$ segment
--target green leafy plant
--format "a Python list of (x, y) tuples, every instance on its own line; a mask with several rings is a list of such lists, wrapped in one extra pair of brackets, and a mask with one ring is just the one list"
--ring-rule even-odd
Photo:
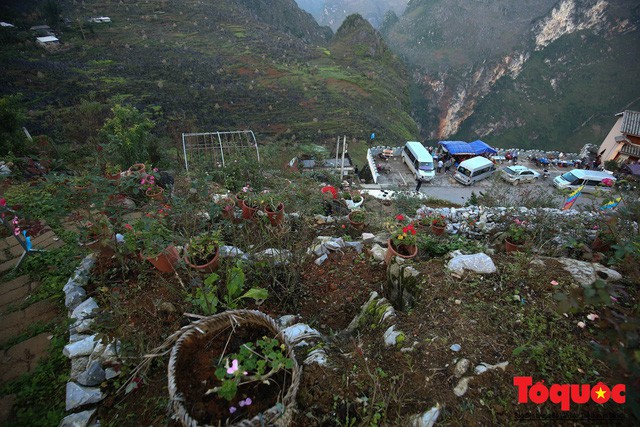
[(446, 220), (444, 215), (436, 215), (428, 217), (428, 222), (430, 226), (443, 227), (447, 226), (446, 225)]
[(188, 253), (190, 260), (197, 265), (203, 265), (210, 261), (216, 253), (221, 243), (220, 240), (220, 232), (216, 230), (212, 230), (208, 232), (191, 238), (189, 242)]
[(142, 255), (148, 258), (152, 258), (163, 252), (167, 247), (173, 243), (173, 235), (167, 226), (165, 218), (161, 215), (147, 213), (147, 214), (135, 222), (133, 225), (125, 224), (125, 245), (128, 250), (132, 252), (140, 251)]
[(367, 213), (365, 210), (361, 209), (356, 209), (358, 210), (353, 210), (349, 215), (350, 220), (353, 222), (358, 223), (362, 223), (366, 221), (367, 217)]
[(392, 242), (395, 247), (402, 246), (412, 246), (416, 244), (416, 231), (412, 223), (405, 226), (401, 226), (395, 229), (392, 233)]
[[(222, 305), (228, 309), (236, 309), (242, 300), (247, 299), (252, 299), (256, 301), (262, 301), (269, 297), (268, 290), (257, 287), (253, 287), (244, 293), (245, 283), (245, 276), (241, 262), (237, 262), (230, 270), (223, 288), (221, 290), (217, 284), (221, 278), (217, 273), (210, 274), (204, 281), (204, 286), (197, 288), (195, 295), (187, 297), (190, 302), (204, 313), (208, 315), (213, 314), (217, 311), (218, 306)], [(221, 292), (223, 293), (220, 299)]]
[[(216, 378), (221, 381), (220, 385), (209, 390), (206, 394), (215, 393), (220, 397), (230, 401), (234, 399), (240, 386), (255, 382), (268, 382), (272, 376), (283, 370), (289, 370), (293, 368), (294, 364), (293, 360), (286, 355), (286, 345), (276, 339), (264, 336), (253, 343), (243, 343), (237, 353), (232, 354), (219, 364), (215, 372)], [(243, 400), (240, 406), (250, 405), (252, 401), (248, 398)], [(235, 412), (235, 407), (230, 408), (231, 413)]]
[(529, 233), (527, 221), (516, 219), (514, 219), (507, 230), (506, 235), (507, 239), (514, 244), (519, 245), (526, 243), (528, 241), (530, 233)]

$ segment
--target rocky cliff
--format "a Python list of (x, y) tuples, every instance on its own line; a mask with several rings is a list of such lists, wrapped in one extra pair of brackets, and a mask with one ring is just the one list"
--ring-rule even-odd
[[(630, 0), (607, 1), (603, 0), (543, 0), (535, 2), (513, 2), (502, 0), (412, 0), (400, 20), (385, 32), (392, 48), (401, 52), (413, 68), (415, 86), (413, 115), (421, 122), (423, 135), (430, 139), (441, 139), (453, 136), (485, 137), (500, 145), (499, 135), (506, 129), (529, 128), (534, 133), (554, 136), (554, 131), (534, 131), (535, 126), (551, 126), (538, 120), (533, 123), (527, 115), (527, 105), (534, 106), (545, 98), (543, 94), (523, 94), (526, 85), (521, 82), (521, 73), (529, 68), (530, 59), (555, 50), (553, 46), (561, 44), (576, 61), (564, 61), (561, 54), (555, 55), (554, 70), (545, 77), (549, 89), (582, 73), (578, 72), (595, 60), (583, 42), (585, 37), (605, 49), (599, 60), (629, 53), (629, 41), (614, 42), (638, 32), (638, 3)], [(594, 77), (605, 86), (630, 86), (626, 83), (634, 80), (633, 73), (626, 73), (616, 64), (607, 68), (607, 61), (601, 61), (601, 67), (590, 67)], [(592, 108), (581, 108), (580, 114), (571, 114), (573, 130), (594, 114), (604, 109), (600, 99), (591, 99)], [(486, 104), (493, 99), (490, 108), (494, 117), (484, 117), (488, 122), (473, 119), (473, 127), (467, 121), (477, 112), (479, 104)], [(509, 100), (524, 106), (521, 116), (515, 117), (507, 111), (499, 114), (500, 104)], [(621, 108), (640, 95), (638, 85), (610, 106), (614, 109)], [(563, 92), (557, 90), (546, 99), (556, 104), (576, 103)], [(633, 70), (637, 61), (625, 61), (625, 68)], [(587, 98), (589, 77), (581, 83)], [(509, 91), (500, 83), (506, 80), (513, 83)], [(571, 136), (564, 132), (563, 137)]]
[(406, 7), (409, 0), (296, 0), (299, 7), (313, 15), (320, 24), (330, 26), (335, 32), (341, 25), (346, 17), (352, 14), (358, 14), (364, 17), (375, 28), (379, 28), (382, 24), (385, 15), (388, 11), (392, 11), (398, 15), (402, 14)]

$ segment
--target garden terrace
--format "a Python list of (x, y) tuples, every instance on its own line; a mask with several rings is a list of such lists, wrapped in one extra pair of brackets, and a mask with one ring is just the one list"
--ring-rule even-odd
[[(102, 360), (102, 368), (112, 369), (115, 377), (96, 385), (104, 399), (79, 409), (97, 407), (96, 415), (104, 425), (176, 425), (164, 410), (169, 402), (167, 383), (167, 338), (195, 319), (238, 308), (256, 309), (287, 325), (300, 322), (317, 331), (312, 345), (293, 345), (302, 370), (292, 425), (407, 425), (410, 418), (434, 408), (439, 422), (457, 424), (510, 424), (531, 416), (561, 417), (559, 404), (518, 404), (513, 376), (529, 376), (546, 383), (633, 384), (633, 331), (618, 328), (621, 322), (637, 326), (638, 289), (637, 250), (589, 249), (597, 233), (586, 223), (603, 224), (598, 214), (568, 215), (549, 210), (512, 210), (480, 207), (440, 208), (440, 203), (403, 196), (381, 202), (365, 195), (366, 224), (364, 230), (353, 230), (345, 216), (328, 216), (321, 183), (290, 171), (258, 172), (241, 166), (222, 175), (176, 175), (173, 188), (167, 188), (159, 201), (146, 196), (138, 173), (123, 173), (115, 181), (88, 174), (89, 185), (69, 176), (51, 176), (29, 183), (13, 182), (5, 186), (4, 197), (25, 219), (44, 218), (63, 239), (65, 246), (28, 258), (24, 267), (46, 285), (46, 295), (60, 306), (63, 286), (86, 253), (95, 252), (96, 262), (82, 287), (86, 299), (96, 301), (84, 334), (96, 334), (105, 343), (117, 344), (117, 357)], [(37, 405), (27, 411), (30, 399), (56, 402), (50, 416), (60, 421), (68, 366), (59, 356), (62, 346), (55, 344), (47, 365), (63, 379), (51, 382), (48, 398), (35, 391), (18, 393), (10, 413), (26, 422), (46, 409)], [(416, 226), (417, 257), (403, 263), (399, 274), (383, 262), (390, 231), (412, 221)], [(221, 252), (216, 273), (203, 273), (187, 268), (183, 247), (208, 232)], [(453, 272), (448, 268), (452, 252), (490, 254), (496, 273)], [(626, 211), (620, 210), (605, 223), (619, 245), (633, 246), (638, 233)], [(597, 416), (607, 414), (631, 422), (632, 405), (590, 403), (572, 407), (572, 415)], [(521, 253), (505, 254), (502, 244), (514, 217), (527, 220), (527, 241)], [(39, 389), (52, 371), (41, 370), (2, 385), (2, 395), (6, 397), (28, 383)], [(172, 243), (179, 255), (169, 272), (158, 271), (148, 260)], [(599, 259), (619, 271), (584, 276), (580, 262)], [(445, 235), (435, 236), (419, 218), (441, 213), (447, 224)], [(274, 227), (263, 210), (282, 203), (286, 213), (283, 224)], [(259, 210), (252, 219), (245, 219), (233, 195)], [(57, 263), (64, 266), (64, 280), (48, 267)], [(99, 244), (88, 250), (86, 237), (96, 238)], [(56, 334), (67, 343), (66, 326)], [(13, 279), (18, 272), (4, 276), (4, 283)]]

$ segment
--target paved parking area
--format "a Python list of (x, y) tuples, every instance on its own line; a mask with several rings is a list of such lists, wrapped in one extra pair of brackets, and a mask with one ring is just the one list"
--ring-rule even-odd
[[(515, 200), (535, 188), (539, 197), (549, 197), (560, 209), (565, 199), (564, 195), (552, 186), (553, 179), (557, 176), (573, 169), (574, 168), (562, 168), (552, 165), (547, 166), (551, 176), (545, 180), (541, 177), (537, 182), (521, 184), (516, 186), (507, 183), (500, 178), (500, 170), (512, 164), (508, 162), (498, 164), (498, 170), (492, 177), (479, 182), (471, 186), (465, 186), (457, 182), (453, 177), (454, 171), (437, 173), (433, 181), (429, 183), (423, 183), (420, 192), (426, 196), (449, 201), (463, 206), (469, 199), (474, 191), (477, 196), (481, 192), (497, 192), (507, 196), (511, 196)], [(396, 156), (384, 161), (377, 159), (377, 163), (387, 171), (380, 175), (377, 184), (363, 185), (367, 189), (374, 189), (408, 191), (414, 191), (417, 183), (411, 172), (402, 160), (401, 156)], [(590, 198), (580, 197), (574, 206), (587, 206), (600, 203)], [(543, 168), (538, 167), (532, 162), (526, 160), (517, 162), (518, 164), (537, 171), (542, 175)]]

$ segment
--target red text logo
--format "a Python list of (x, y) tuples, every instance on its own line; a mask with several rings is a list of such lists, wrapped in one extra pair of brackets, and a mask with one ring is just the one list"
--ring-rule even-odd
[(586, 404), (590, 399), (599, 404), (603, 404), (611, 400), (616, 403), (621, 404), (626, 402), (626, 384), (618, 384), (610, 388), (605, 384), (601, 382), (592, 387), (588, 384), (553, 384), (549, 387), (545, 386), (542, 381), (533, 385), (532, 377), (514, 377), (514, 385), (518, 390), (518, 403), (527, 403), (530, 401), (536, 404), (542, 404), (549, 400), (553, 403), (560, 405), (562, 411), (569, 411), (571, 402), (578, 404)]

